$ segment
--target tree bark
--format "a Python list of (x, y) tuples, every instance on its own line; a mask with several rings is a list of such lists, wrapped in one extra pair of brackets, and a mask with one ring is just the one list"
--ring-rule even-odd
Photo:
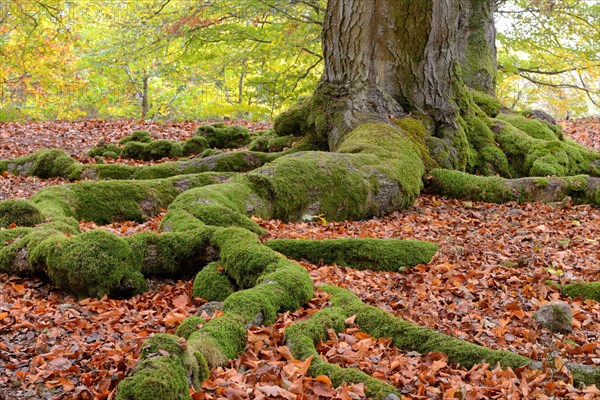
[(459, 23), (461, 30), (459, 45), (459, 62), (461, 67), (462, 77), (467, 86), (494, 96), (496, 83), (497, 58), (495, 42), (496, 34), (493, 15), (496, 9), (496, 2), (492, 0), (471, 0), (464, 2)]
[[(457, 47), (448, 44), (456, 43), (459, 32), (459, 0), (424, 0), (420, 2), (388, 0), (353, 0), (349, 1), (329, 1), (326, 13), (323, 34), (325, 69), (319, 90), (339, 97), (345, 104), (341, 105), (344, 123), (342, 130), (348, 130), (366, 119), (385, 120), (412, 112), (428, 114), (441, 123), (453, 123), (456, 111), (451, 101), (453, 94), (453, 71), (457, 57)], [(343, 134), (335, 128), (330, 137), (330, 147), (336, 148)]]

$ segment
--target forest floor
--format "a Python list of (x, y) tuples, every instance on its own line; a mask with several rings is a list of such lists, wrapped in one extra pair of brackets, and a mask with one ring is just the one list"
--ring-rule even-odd
[[(600, 366), (600, 303), (566, 298), (574, 312), (572, 334), (553, 334), (536, 326), (531, 315), (544, 302), (562, 298), (557, 290), (545, 284), (546, 279), (564, 283), (575, 281), (600, 281), (600, 210), (587, 206), (554, 207), (539, 203), (502, 205), (445, 199), (423, 194), (411, 209), (367, 221), (291, 223), (257, 220), (268, 232), (266, 238), (315, 238), (362, 237), (418, 239), (439, 243), (441, 249), (431, 262), (400, 273), (360, 271), (334, 265), (315, 265), (303, 262), (316, 284), (329, 283), (347, 287), (364, 300), (402, 318), (491, 348), (511, 350), (545, 363), (542, 371), (525, 369), (507, 370), (483, 364), (468, 370), (449, 363), (443, 353), (401, 352), (392, 346), (389, 339), (374, 339), (351, 324), (342, 334), (333, 333), (317, 349), (329, 362), (356, 368), (396, 386), (409, 399), (600, 399), (600, 390), (594, 386), (575, 389), (562, 363), (574, 362)], [(98, 299), (77, 300), (41, 281), (0, 275), (0, 399), (113, 398), (117, 383), (133, 369), (142, 343), (152, 333), (173, 333), (178, 323), (198, 310), (204, 300), (191, 298), (191, 281), (151, 281), (152, 290), (128, 300)], [(349, 385), (334, 389), (327, 377), (310, 378), (306, 374), (308, 363), (294, 360), (283, 340), (284, 328), (329, 304), (327, 295), (317, 290), (310, 303), (295, 312), (281, 314), (274, 326), (249, 328), (246, 352), (226, 367), (213, 370), (199, 392), (190, 389), (194, 399), (243, 399), (252, 398), (317, 399), (365, 399), (362, 385)], [(183, 140), (191, 136), (196, 124), (145, 124), (123, 121), (89, 121), (77, 123), (0, 124), (0, 159), (19, 156), (44, 147), (59, 147), (86, 163), (94, 161), (82, 155), (101, 138), (114, 142), (136, 129), (148, 129), (154, 137)], [(42, 187), (66, 183), (58, 179), (48, 180), (4, 174), (0, 179), (0, 199), (29, 197)], [(600, 151), (600, 119), (563, 122), (567, 136)], [(102, 227), (122, 236), (159, 228), (161, 214), (143, 224), (124, 222)], [(98, 228), (94, 224), (81, 221), (82, 229)], [(253, 129), (263, 129), (265, 124), (245, 124)]]

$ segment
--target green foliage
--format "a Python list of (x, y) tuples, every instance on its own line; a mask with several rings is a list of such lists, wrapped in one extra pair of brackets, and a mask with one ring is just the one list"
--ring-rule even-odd
[(0, 97), (0, 120), (22, 119), (129, 118), (183, 120), (230, 117), (261, 119), (271, 116), (273, 112), (292, 104), (299, 95), (310, 93), (320, 73), (320, 23), (325, 4), (298, 2), (290, 2), (273, 7), (268, 3), (251, 0), (236, 2), (224, 0), (209, 3), (181, 2), (148, 2), (104, 3), (88, 0), (73, 3), (62, 0), (49, 0), (42, 3), (10, 2), (0, 41), (4, 56), (1, 61), (0, 82), (6, 82), (7, 95)]
[(559, 119), (597, 113), (600, 102), (600, 57), (600, 32), (597, 28), (600, 24), (600, 5), (594, 1), (565, 0), (559, 1), (537, 0), (510, 0), (502, 2), (499, 13), (498, 34), (499, 83), (498, 88), (499, 98), (512, 108), (527, 108), (533, 106), (544, 109)]

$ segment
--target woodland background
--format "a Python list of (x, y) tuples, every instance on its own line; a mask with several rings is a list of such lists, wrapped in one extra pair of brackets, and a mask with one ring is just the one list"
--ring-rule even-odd
[[(256, 120), (268, 119), (313, 91), (322, 71), (320, 36), (325, 1), (231, 0), (196, 1), (185, 0), (111, 1), (81, 0), (77, 1), (51, 0), (43, 1), (14, 0), (0, 2), (0, 121), (140, 118), (158, 121), (178, 121), (228, 117)], [(498, 79), (498, 96), (507, 107), (515, 109), (534, 106), (545, 110), (559, 119), (598, 114), (600, 71), (600, 5), (594, 1), (570, 0), (502, 0), (497, 13), (499, 74)]]

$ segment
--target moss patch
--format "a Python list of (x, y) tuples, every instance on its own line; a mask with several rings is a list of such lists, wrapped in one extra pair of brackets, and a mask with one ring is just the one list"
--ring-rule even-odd
[(425, 264), (429, 262), (437, 250), (437, 244), (414, 240), (376, 239), (340, 239), (318, 240), (279, 239), (266, 242), (267, 246), (287, 256), (298, 260), (305, 259), (313, 263), (318, 263), (322, 260), (326, 264), (334, 264), (349, 266), (353, 268), (389, 271), (399, 271), (420, 264)]
[(43, 257), (47, 266), (47, 272), (52, 282), (63, 289), (74, 293), (82, 297), (100, 297), (107, 295), (114, 297), (125, 297), (142, 292), (146, 290), (145, 282), (138, 265), (133, 264), (131, 251), (126, 242), (114, 235), (103, 230), (93, 230), (73, 237), (59, 236), (52, 236), (37, 247), (38, 257)]
[(220, 149), (231, 148), (237, 148), (245, 145), (250, 142), (250, 134), (248, 130), (240, 126), (226, 126), (222, 124), (214, 124), (212, 125), (206, 125), (198, 127), (196, 134), (206, 138), (210, 146), (211, 147)]
[(136, 367), (136, 371), (134, 375), (125, 379), (119, 384), (116, 398), (119, 400), (155, 400), (159, 399), (170, 400), (191, 400), (191, 396), (188, 393), (188, 384), (185, 371), (182, 366), (170, 357), (161, 356), (148, 359), (142, 362)]
[(17, 226), (33, 226), (42, 222), (43, 220), (41, 212), (38, 209), (33, 203), (27, 200), (7, 200), (5, 201), (0, 201), (0, 227), (8, 227), (13, 224)]
[(436, 193), (455, 198), (498, 203), (502, 203), (518, 199), (508, 186), (504, 185), (505, 179), (498, 177), (487, 177), (477, 176), (457, 171), (442, 169), (435, 169), (430, 172), (433, 179), (430, 184), (431, 189)]
[(600, 301), (600, 282), (580, 282), (563, 285), (560, 286), (564, 294), (568, 296), (573, 298), (577, 297), (581, 297), (585, 299)]
[(188, 339), (191, 335), (193, 333), (201, 328), (206, 322), (205, 320), (200, 317), (196, 316), (186, 318), (183, 322), (182, 320), (181, 324), (177, 328), (175, 334), (186, 339)]
[(218, 262), (214, 262), (204, 267), (195, 277), (192, 290), (192, 295), (209, 301), (223, 301), (235, 291), (235, 287), (231, 282)]

